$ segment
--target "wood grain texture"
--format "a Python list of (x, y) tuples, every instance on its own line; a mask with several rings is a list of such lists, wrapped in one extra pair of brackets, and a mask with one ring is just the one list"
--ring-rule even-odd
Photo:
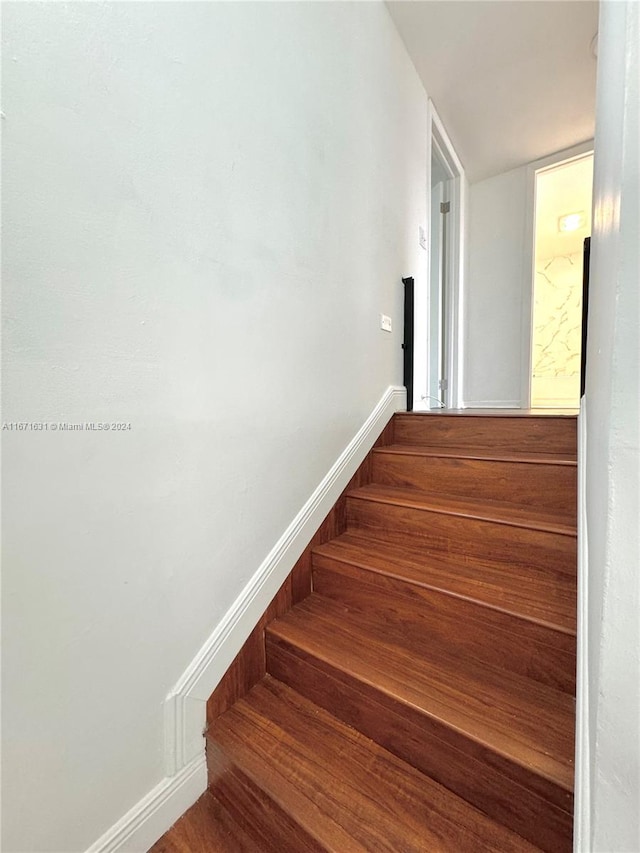
[(415, 449), (394, 445), (388, 448), (377, 449), (372, 456), (372, 481), (378, 484), (422, 490), (435, 493), (466, 496), (493, 501), (502, 501), (530, 507), (542, 507), (549, 511), (556, 511), (576, 524), (577, 469), (575, 465), (558, 464), (536, 461), (527, 462), (469, 458), (416, 453)]
[[(305, 695), (321, 707), (328, 708), (339, 697), (341, 719), (356, 730), (363, 732), (398, 756), (409, 755), (406, 762), (423, 772), (425, 778), (439, 783), (479, 809), (505, 827), (510, 827), (540, 849), (553, 853), (571, 851), (572, 815), (537, 794), (518, 785), (495, 768), (484, 758), (461, 754), (455, 747), (435, 734), (426, 734), (422, 726), (416, 725), (411, 715), (391, 710), (371, 701), (352, 685), (346, 686), (325, 673), (316, 671), (293, 657), (288, 664), (308, 679), (305, 683)], [(280, 652), (287, 663), (287, 652)]]
[[(215, 781), (219, 761), (231, 763), (264, 792), (277, 799), (281, 809), (295, 814), (298, 824), (325, 849), (341, 853), (367, 851), (384, 853), (438, 851), (528, 851), (533, 849), (526, 841), (488, 819), (483, 814), (358, 732), (350, 728), (274, 679), (267, 678), (215, 724), (208, 736), (213, 763), (212, 777)], [(307, 848), (281, 847), (290, 850)]]
[(311, 701), (323, 707), (495, 819), (548, 851), (569, 850), (572, 824), (572, 727), (573, 705), (569, 696), (521, 681), (508, 687), (486, 671), (472, 676), (469, 669), (461, 673), (446, 655), (435, 656), (428, 666), (386, 644), (367, 639), (366, 651), (362, 646), (362, 637), (341, 629), (339, 620), (317, 626), (317, 634), (299, 626), (271, 624), (267, 638), (269, 673), (295, 688)]
[[(224, 722), (215, 723), (207, 736), (207, 760), (209, 772), (209, 789), (238, 823), (242, 824), (246, 834), (250, 835), (259, 849), (275, 853), (285, 850), (299, 851), (303, 853), (316, 853), (325, 849), (305, 826), (305, 821), (300, 818), (308, 804), (298, 796), (293, 803), (282, 803), (281, 785), (270, 787), (255, 769), (261, 766), (260, 752), (264, 745), (260, 743), (260, 731), (254, 731), (243, 746), (252, 756), (253, 760), (242, 762), (234, 761), (233, 751), (225, 752), (224, 748), (226, 727)], [(237, 709), (244, 707), (242, 703), (229, 713), (233, 716), (235, 730), (231, 738), (236, 737), (241, 733), (236, 722), (239, 716)]]
[(387, 575), (363, 571), (357, 567), (331, 561), (319, 555), (314, 573), (314, 591), (347, 607), (369, 621), (371, 631), (378, 631), (418, 655), (428, 656), (436, 643), (457, 654), (514, 672), (568, 693), (575, 695), (575, 638), (569, 633), (553, 631), (545, 626), (489, 609), (475, 603), (391, 578)]
[(545, 417), (504, 414), (438, 413), (420, 415), (397, 414), (394, 421), (394, 443), (424, 445), (435, 447), (507, 448), (512, 451), (557, 453), (575, 459), (577, 443), (577, 417)]
[(334, 568), (336, 563), (351, 565), (383, 576), (382, 583), (388, 578), (467, 600), (521, 619), (526, 619), (544, 626), (555, 632), (563, 632), (575, 639), (576, 627), (576, 574), (528, 564), (524, 554), (519, 561), (498, 562), (474, 558), (467, 555), (436, 552), (429, 549), (428, 542), (404, 540), (401, 544), (376, 540), (350, 532), (315, 548), (313, 552), (314, 564), (327, 566), (327, 559)]
[(525, 463), (570, 467), (577, 468), (577, 461), (574, 453), (569, 454), (565, 453), (547, 452), (543, 447), (535, 451), (524, 451), (514, 450), (506, 446), (492, 448), (471, 446), (467, 447), (445, 446), (441, 447), (418, 444), (398, 444), (391, 442), (375, 447), (390, 453), (398, 453), (420, 457), (432, 457), (466, 459), (474, 460)]
[(262, 847), (245, 830), (245, 820), (236, 821), (218, 800), (209, 793), (205, 793), (159, 841), (150, 849), (149, 853), (265, 853), (270, 848)]
[(347, 496), (347, 505), (357, 500), (364, 500), (422, 510), (459, 517), (487, 521), (510, 526), (550, 532), (576, 537), (576, 523), (572, 512), (563, 513), (556, 509), (537, 506), (523, 506), (516, 503), (480, 498), (472, 493), (465, 496), (398, 488), (374, 483), (350, 491)]
[[(369, 684), (375, 692), (386, 694), (392, 701), (411, 706), (421, 714), (441, 722), (452, 730), (452, 738), (460, 748), (466, 748), (468, 738), (481, 748), (499, 751), (506, 765), (518, 765), (515, 775), (532, 773), (539, 775), (532, 783), (565, 805), (573, 784), (573, 698), (543, 685), (453, 654), (435, 644), (428, 658), (420, 657), (400, 647), (385, 631), (373, 636), (369, 624), (347, 608), (314, 594), (268, 628), (267, 635), (268, 671), (273, 674), (270, 652), (279, 646), (303, 658), (313, 659), (315, 667), (326, 666), (347, 681), (355, 680)], [(490, 718), (486, 713), (488, 706), (492, 709)]]
[(420, 542), (431, 551), (494, 562), (563, 571), (575, 577), (577, 560), (576, 536), (530, 527), (507, 525), (492, 519), (481, 519), (449, 512), (441, 512), (435, 501), (432, 506), (409, 501), (393, 502), (388, 494), (380, 501), (380, 493), (371, 491), (366, 494), (358, 492), (350, 495), (347, 506), (348, 529), (376, 540), (397, 545)]
[[(212, 798), (194, 812), (196, 829), (218, 814), (215, 845), (193, 850), (318, 851), (436, 851), (535, 850), (568, 853), (572, 847), (576, 592), (576, 417), (465, 411), (394, 416), (317, 532), (208, 704), (208, 760)], [(180, 853), (188, 847), (159, 848), (155, 853)]]

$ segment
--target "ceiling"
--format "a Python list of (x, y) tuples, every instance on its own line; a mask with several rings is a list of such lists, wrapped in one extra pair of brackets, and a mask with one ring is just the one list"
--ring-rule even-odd
[(598, 3), (594, 0), (386, 0), (389, 11), (427, 91), (431, 97), (472, 183), (591, 139), (594, 134), (596, 61), (590, 45), (598, 27)]

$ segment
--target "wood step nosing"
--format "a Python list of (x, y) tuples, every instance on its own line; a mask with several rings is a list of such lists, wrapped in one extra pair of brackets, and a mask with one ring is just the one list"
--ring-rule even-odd
[(541, 627), (569, 637), (576, 638), (576, 630), (567, 627), (560, 624), (541, 619), (482, 600), (441, 586), (407, 577), (390, 570), (384, 570), (377, 567), (373, 567), (355, 557), (351, 557), (347, 555), (337, 555), (333, 552), (326, 554), (322, 551), (322, 545), (312, 549), (312, 560), (316, 552), (321, 556), (325, 556), (337, 562), (352, 566), (375, 575), (387, 576), (408, 585), (426, 589), (459, 600)]
[(467, 408), (439, 409), (434, 411), (410, 412), (402, 411), (395, 414), (398, 419), (431, 418), (452, 418), (461, 417), (466, 419), (475, 417), (484, 419), (489, 418), (516, 418), (521, 421), (532, 420), (550, 422), (559, 420), (566, 421), (577, 420), (579, 413), (579, 409), (564, 410), (560, 412), (547, 413), (548, 410), (543, 413), (538, 412), (534, 409), (523, 409), (518, 407), (504, 408), (488, 408), (476, 406)]
[[(300, 650), (311, 658), (310, 666), (314, 658), (332, 670), (349, 676), (358, 683), (365, 685), (387, 699), (387, 702), (409, 709), (454, 734), (461, 740), (467, 740), (483, 752), (487, 752), (501, 759), (507, 765), (514, 765), (544, 780), (559, 790), (572, 795), (573, 787), (564, 783), (562, 779), (547, 772), (542, 768), (532, 766), (531, 762), (483, 739), (480, 735), (468, 729), (472, 729), (471, 720), (468, 728), (447, 719), (444, 713), (439, 713), (435, 710), (422, 707), (413, 702), (408, 698), (378, 683), (360, 672), (352, 671), (348, 672), (340, 663), (323, 652), (319, 647), (294, 641), (278, 630), (276, 620), (267, 630), (268, 634), (284, 643), (290, 654), (296, 655), (296, 648)], [(518, 738), (513, 737), (515, 741), (527, 750), (531, 750), (531, 746)], [(453, 746), (458, 750), (462, 748)]]
[(517, 453), (510, 453), (506, 450), (504, 454), (494, 455), (489, 455), (489, 448), (473, 449), (462, 447), (450, 447), (431, 445), (395, 444), (373, 448), (374, 455), (401, 456), (418, 456), (427, 457), (461, 459), (491, 463), (492, 462), (532, 465), (542, 465), (577, 468), (577, 459), (567, 454), (560, 454), (544, 456), (540, 454), (542, 458), (535, 458), (535, 454)]
[[(332, 720), (337, 727), (332, 745), (338, 744), (335, 738), (348, 738), (348, 762), (356, 761), (356, 778), (368, 763), (367, 756), (372, 756), (376, 761), (385, 755), (383, 787), (394, 785), (400, 775), (401, 781), (406, 778), (409, 797), (418, 796), (419, 805), (424, 812), (424, 818), (433, 813), (440, 828), (445, 824), (463, 828), (463, 832), (473, 843), (472, 849), (486, 849), (476, 846), (487, 840), (482, 829), (489, 823), (501, 828), (513, 840), (508, 846), (514, 853), (521, 848), (513, 844), (520, 836), (511, 828), (493, 819), (475, 805), (440, 783), (428, 781), (423, 772), (406, 760), (368, 736), (360, 734), (358, 741), (354, 740), (351, 726), (321, 705), (317, 705), (284, 682), (273, 679), (275, 683), (297, 695), (300, 700)], [(326, 812), (323, 806), (306, 792), (300, 792), (299, 796), (305, 798), (313, 808), (323, 813), (323, 822), (327, 821), (334, 828), (353, 839), (353, 846), (327, 847), (326, 843), (335, 844), (335, 838), (330, 842), (324, 838), (326, 832), (315, 821), (299, 820), (292, 813), (296, 803), (289, 797), (293, 791), (294, 801), (298, 795), (289, 777), (283, 776), (281, 768), (274, 774), (265, 767), (261, 768), (246, 760), (246, 745), (242, 747), (242, 727), (238, 736), (235, 732), (235, 721), (229, 719), (229, 725), (223, 725), (221, 730), (207, 732), (207, 741), (212, 744), (212, 752), (222, 754), (227, 762), (243, 775), (288, 816), (292, 818), (302, 830), (314, 840), (319, 840), (323, 849), (365, 853), (365, 849), (370, 850), (365, 838), (353, 836), (349, 825), (342, 820), (340, 814)], [(288, 793), (286, 802), (272, 792), (274, 775), (283, 780)], [(392, 800), (382, 797), (389, 819), (394, 813)], [(488, 849), (498, 852), (502, 847), (495, 845), (499, 838), (492, 835)], [(276, 722), (278, 718), (272, 713), (259, 712), (261, 717)], [(348, 772), (347, 786), (352, 787), (358, 780)], [(471, 822), (458, 821), (467, 815), (471, 817)], [(424, 795), (423, 779), (430, 790)], [(534, 851), (529, 842), (523, 849)], [(424, 828), (428, 833), (431, 823), (430, 819)], [(273, 677), (267, 675), (263, 685)], [(415, 835), (416, 823), (410, 831)], [(436, 830), (433, 838), (441, 838)], [(520, 788), (523, 795), (527, 793), (526, 789)], [(377, 793), (373, 802), (380, 800)], [(266, 776), (262, 777), (262, 770), (266, 770)], [(406, 791), (402, 783), (399, 790)], [(336, 756), (340, 762), (344, 759), (340, 756)], [(261, 690), (259, 684), (254, 690)], [(356, 821), (360, 819), (356, 811)], [(412, 851), (419, 848), (411, 846)], [(433, 786), (441, 792), (434, 791)]]
[[(313, 659), (318, 660), (329, 669), (328, 675), (342, 682), (341, 676), (331, 675), (331, 671), (342, 674), (349, 677), (358, 683), (365, 685), (385, 699), (387, 703), (376, 700), (385, 710), (402, 715), (402, 708), (420, 715), (440, 729), (447, 730), (456, 736), (456, 741), (467, 741), (482, 753), (486, 753), (500, 759), (501, 773), (508, 773), (508, 767), (513, 766), (532, 775), (554, 787), (560, 792), (573, 796), (573, 788), (571, 784), (566, 784), (563, 780), (540, 767), (535, 767), (524, 758), (491, 743), (466, 728), (447, 719), (445, 714), (419, 706), (410, 700), (380, 685), (376, 681), (356, 672), (349, 672), (337, 662), (321, 654), (316, 647), (312, 649), (289, 639), (287, 636), (272, 630), (270, 625), (268, 633), (284, 644), (285, 653), (296, 656), (296, 648), (312, 659), (306, 662), (314, 667)], [(452, 748), (464, 755), (465, 751), (459, 742), (450, 744)], [(531, 746), (514, 737), (515, 741), (527, 750), (531, 750)]]

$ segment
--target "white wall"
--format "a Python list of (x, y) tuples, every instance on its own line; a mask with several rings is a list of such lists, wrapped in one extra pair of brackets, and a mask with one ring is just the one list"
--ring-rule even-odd
[[(425, 275), (416, 234), (426, 219), (426, 96), (383, 4), (106, 3), (100, 4), (4, 3), (4, 422), (126, 422), (133, 428), (123, 432), (4, 431), (4, 482), (3, 849), (9, 853), (83, 850), (163, 777), (162, 699), (386, 389), (401, 380), (401, 275)], [(393, 335), (377, 329), (381, 310), (394, 319)]]
[(586, 650), (587, 671), (590, 772), (587, 781), (591, 796), (579, 815), (580, 850), (623, 853), (640, 851), (640, 548), (638, 531), (640, 467), (640, 348), (638, 344), (640, 260), (638, 237), (640, 233), (639, 117), (640, 99), (640, 7), (636, 1), (601, 3), (594, 187), (594, 220), (591, 261), (586, 398), (586, 495), (588, 562), (582, 568), (581, 584), (588, 603)]
[[(468, 265), (465, 286), (464, 382), (462, 403), (469, 407), (518, 407), (521, 403), (521, 358), (523, 327), (523, 298), (530, 298), (524, 287), (527, 260), (527, 242), (531, 241), (527, 226), (528, 167), (524, 166), (471, 185), (469, 191)], [(531, 257), (531, 244), (528, 251)]]

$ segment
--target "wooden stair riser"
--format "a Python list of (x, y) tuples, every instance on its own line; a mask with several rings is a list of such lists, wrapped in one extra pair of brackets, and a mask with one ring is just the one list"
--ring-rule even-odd
[(550, 417), (513, 417), (482, 415), (455, 416), (445, 415), (411, 415), (397, 414), (394, 419), (393, 443), (449, 448), (456, 447), (474, 449), (484, 448), (501, 449), (518, 452), (541, 452), (562, 454), (575, 459), (577, 443), (576, 418)]
[(558, 791), (568, 794), (573, 786), (573, 721), (576, 701), (570, 695), (498, 668), (457, 655), (439, 644), (432, 644), (428, 657), (421, 657), (403, 647), (383, 631), (372, 629), (372, 621), (338, 603), (314, 593), (290, 613), (269, 627), (269, 638), (307, 659), (320, 662), (348, 682), (372, 685), (377, 693), (442, 725), (464, 743), (471, 742), (489, 754), (500, 757), (506, 766), (524, 768), (553, 799)]
[(267, 633), (267, 667), (273, 676), (292, 686), (305, 697), (341, 719), (469, 802), (493, 819), (498, 821), (550, 853), (568, 853), (571, 849), (572, 795), (522, 767), (470, 740), (438, 720), (379, 691), (375, 685), (355, 680), (343, 671)]
[(388, 635), (393, 634), (398, 643), (420, 655), (428, 656), (432, 643), (438, 643), (469, 658), (475, 658), (530, 678), (559, 690), (575, 695), (575, 637), (570, 634), (485, 607), (480, 604), (432, 590), (326, 558), (321, 555), (314, 555), (314, 589), (316, 593), (341, 603), (370, 618), (372, 631), (382, 630)]
[(465, 496), (472, 495), (479, 499), (508, 501), (526, 506), (540, 506), (572, 516), (575, 520), (577, 472), (576, 466), (426, 456), (380, 449), (373, 452), (372, 465), (373, 482), (386, 485)]
[(577, 554), (576, 537), (568, 535), (438, 512), (432, 510), (374, 501), (350, 496), (347, 500), (347, 529), (379, 539), (403, 545), (409, 540), (414, 544), (422, 542), (432, 551), (507, 563), (513, 567), (522, 565), (527, 572), (537, 565), (575, 575)]
[(314, 559), (322, 555), (333, 562), (356, 566), (367, 571), (460, 598), (569, 633), (575, 638), (576, 628), (576, 578), (565, 573), (533, 567), (527, 570), (522, 566), (513, 567), (508, 563), (496, 563), (465, 558), (460, 555), (437, 554), (424, 547), (410, 548), (406, 543), (401, 546), (348, 533), (328, 543), (324, 543), (313, 549)]

